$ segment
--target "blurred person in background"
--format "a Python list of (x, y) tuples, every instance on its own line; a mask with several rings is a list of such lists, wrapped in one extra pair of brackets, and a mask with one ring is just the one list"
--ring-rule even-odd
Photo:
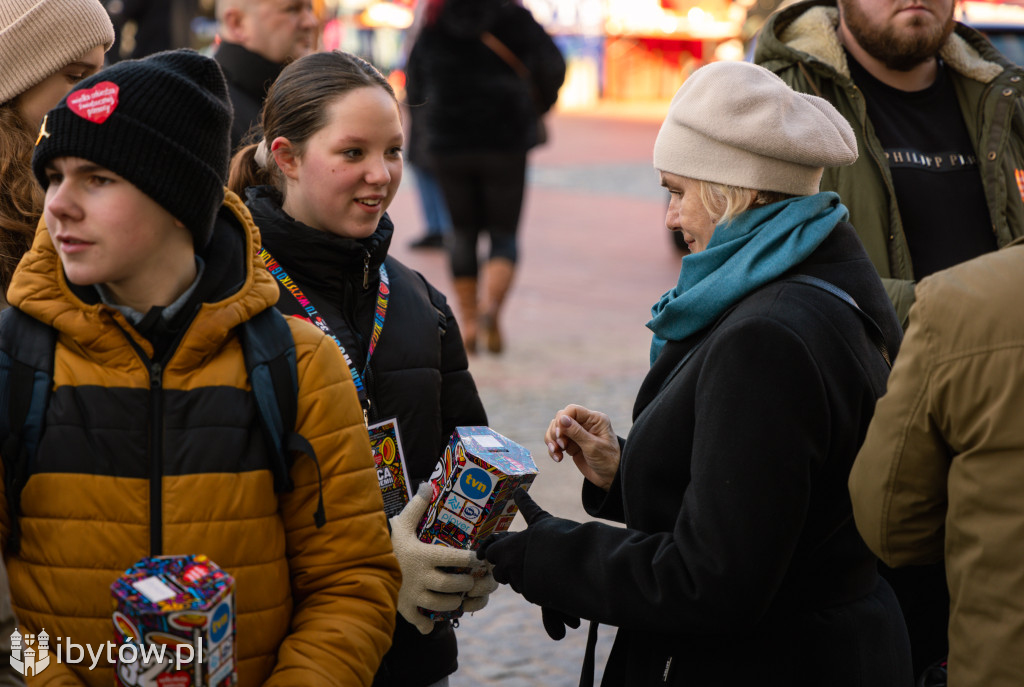
[[(414, 249), (441, 249), (445, 247), (445, 237), (452, 233), (452, 222), (442, 190), (435, 174), (429, 152), (425, 144), (426, 137), (418, 132), (425, 125), (419, 121), (422, 116), (422, 107), (407, 107), (407, 141), (405, 162), (413, 169), (417, 192), (423, 217), (426, 225), (424, 234), (409, 245)], [(414, 21), (405, 36), (405, 61), (408, 62), (408, 53), (420, 32), (426, 17), (426, 10), (430, 3), (426, 0), (420, 0), (415, 6)]]
[[(108, 57), (110, 64), (122, 59), (136, 59), (169, 49), (191, 47), (191, 22), (198, 13), (199, 7), (198, 0), (105, 0), (105, 5), (115, 28), (116, 39)], [(125, 37), (126, 30), (131, 33), (129, 41)]]
[(416, 135), (416, 120), (418, 113), (409, 110), (409, 131), (410, 143), (407, 161), (414, 172), (416, 189), (425, 226), (424, 234), (410, 243), (410, 247), (417, 250), (426, 249), (443, 249), (446, 244), (446, 237), (451, 235), (453, 226), (444, 195), (429, 158), (429, 152), (416, 149), (417, 142), (422, 139)]
[(314, 13), (311, 0), (216, 0), (216, 13), (220, 41), (214, 57), (225, 74), (234, 111), (231, 135), (233, 149), (237, 149), (257, 122), (268, 90), (286, 64), (314, 51), (317, 45), (318, 22)]
[[(43, 208), (43, 193), (32, 174), (31, 157), (44, 115), (78, 82), (98, 71), (103, 66), (104, 54), (114, 41), (114, 31), (107, 13), (98, 0), (4, 0), (0, 7), (0, 295), (5, 294), (17, 263), (30, 246)], [(7, 303), (0, 297), (0, 306)]]
[(474, 611), (482, 608), (495, 584), (490, 574), (475, 578), (465, 570), (481, 567), (473, 552), (420, 542), (414, 535), (429, 501), (429, 478), (456, 426), (487, 425), (486, 415), (471, 373), (455, 318), (443, 295), (419, 274), (388, 254), (396, 231), (387, 211), (402, 181), (404, 136), (398, 103), (392, 87), (378, 70), (361, 58), (339, 51), (312, 54), (288, 65), (270, 89), (261, 119), (264, 140), (238, 150), (232, 162), (229, 187), (244, 197), (263, 238), (263, 258), (278, 280), (280, 296), (276, 307), (286, 314), (308, 319), (330, 335), (346, 355), (346, 375), (355, 380), (368, 425), (395, 421), (412, 492), (421, 484), (428, 489), (391, 518), (391, 538), (403, 575), (393, 644), (375, 677), (374, 687), (443, 687), (458, 666), (456, 634), (451, 620), (431, 620), (418, 609)]
[[(419, 108), (415, 135), (426, 139), (417, 145), (428, 151), (450, 211), (454, 231), (451, 261), (465, 350), (475, 352), (479, 331), (489, 352), (500, 353), (505, 345), (499, 326), (501, 310), (513, 281), (518, 255), (516, 235), (524, 198), (527, 152), (540, 142), (541, 116), (554, 105), (565, 76), (566, 64), (557, 46), (529, 11), (505, 0), (429, 0), (424, 24), (408, 59), (407, 101), (411, 109)], [(482, 233), (489, 235), (489, 253), (482, 270), (479, 265), (478, 241)], [(478, 277), (481, 281), (482, 295), (478, 296)]]

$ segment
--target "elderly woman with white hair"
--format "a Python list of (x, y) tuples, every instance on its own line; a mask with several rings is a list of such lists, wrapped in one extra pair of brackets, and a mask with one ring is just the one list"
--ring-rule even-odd
[(817, 192), (824, 166), (851, 165), (857, 156), (854, 132), (826, 100), (792, 91), (775, 74), (749, 63), (716, 63), (697, 70), (677, 92), (654, 146), (654, 165), (671, 196), (666, 226), (682, 233), (692, 253), (683, 258), (679, 281), (653, 306), (651, 369), (640, 389), (628, 438), (617, 438), (606, 415), (573, 404), (558, 412), (544, 438), (555, 461), (568, 454), (586, 479), (582, 501), (591, 515), (626, 523), (625, 528), (594, 522), (582, 524), (549, 515), (520, 490), (515, 496), (529, 527), (487, 541), (480, 554), (494, 565), (494, 577), (542, 607), (545, 627), (557, 639), (578, 617), (592, 620), (588, 662), (592, 659), (598, 622), (619, 628), (601, 685), (897, 687), (912, 684), (909, 646), (900, 609), (854, 525), (847, 485), (850, 468), (887, 379), (889, 358), (899, 345), (900, 327), (880, 281), (836, 194)]

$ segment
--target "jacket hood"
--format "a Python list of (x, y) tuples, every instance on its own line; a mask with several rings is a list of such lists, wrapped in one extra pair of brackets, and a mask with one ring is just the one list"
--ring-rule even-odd
[(450, 34), (459, 38), (477, 38), (485, 31), (489, 31), (495, 24), (503, 3), (508, 0), (445, 0), (444, 5), (438, 19), (438, 25)]
[(342, 279), (346, 273), (362, 273), (367, 255), (369, 255), (369, 269), (376, 270), (386, 259), (394, 231), (394, 226), (389, 216), (384, 214), (373, 234), (363, 239), (352, 239), (312, 228), (288, 215), (281, 207), (281, 195), (271, 185), (246, 188), (246, 203), (260, 229), (263, 245), (286, 269), (294, 277), (299, 272), (313, 281)]
[[(216, 220), (212, 239), (200, 255), (207, 265), (198, 289), (205, 294), (199, 313), (179, 344), (172, 362), (176, 365), (199, 365), (206, 354), (230, 336), (235, 327), (276, 303), (279, 291), (273, 278), (266, 270), (257, 252), (261, 243), (259, 232), (240, 198), (225, 188), (225, 198)], [(136, 332), (119, 311), (100, 302), (94, 288), (71, 285), (67, 280), (58, 255), (47, 230), (45, 219), (41, 219), (30, 251), (24, 256), (14, 275), (8, 295), (9, 303), (74, 340), (80, 346), (100, 358), (112, 359), (121, 356), (125, 348), (124, 331), (150, 355), (153, 347)]]
[[(767, 67), (772, 61), (820, 63), (848, 79), (851, 77), (845, 53), (837, 33), (839, 14), (834, 0), (809, 0), (792, 6), (771, 16), (761, 33), (755, 53), (755, 62)], [(955, 71), (982, 83), (989, 83), (1006, 70), (1015, 67), (992, 46), (978, 31), (957, 22), (955, 30), (940, 50), (940, 57)]]

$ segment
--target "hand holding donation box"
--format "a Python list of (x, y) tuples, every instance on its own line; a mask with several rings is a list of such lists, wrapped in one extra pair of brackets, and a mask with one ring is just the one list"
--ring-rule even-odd
[(131, 652), (120, 651), (115, 673), (116, 685), (127, 687), (230, 687), (237, 684), (235, 643), (234, 579), (204, 555), (146, 557), (126, 571), (111, 587), (114, 606), (113, 620), (116, 644), (135, 645), (138, 659), (127, 662)]
[[(439, 462), (431, 476), (432, 496), (431, 502), (417, 530), (420, 541), (471, 550), (477, 549), (482, 541), (492, 534), (508, 530), (518, 509), (511, 497), (517, 487), (528, 489), (539, 472), (530, 454), (525, 448), (486, 426), (456, 427)], [(447, 613), (426, 613), (433, 619), (460, 617), (462, 609)]]

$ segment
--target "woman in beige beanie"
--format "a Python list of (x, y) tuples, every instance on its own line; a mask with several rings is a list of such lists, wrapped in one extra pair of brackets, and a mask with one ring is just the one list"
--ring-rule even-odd
[(106, 11), (98, 0), (1, 0), (0, 5), (0, 303), (16, 265), (31, 243), (43, 205), (43, 196), (33, 176), (30, 163), (35, 140), (41, 135), (40, 124), (46, 112), (57, 104), (75, 83), (99, 70), (105, 53), (114, 41), (114, 31)]
[(824, 166), (851, 164), (857, 155), (854, 132), (827, 101), (791, 91), (774, 73), (747, 63), (716, 63), (697, 70), (677, 92), (655, 144), (654, 164), (672, 197), (666, 220), (668, 229), (682, 233), (690, 247), (677, 284), (653, 307), (651, 369), (639, 392), (628, 438), (617, 439), (607, 415), (573, 404), (556, 413), (544, 438), (555, 462), (568, 454), (585, 478), (582, 501), (590, 514), (626, 524), (576, 523), (548, 515), (522, 491), (515, 496), (529, 527), (485, 542), (482, 555), (494, 565), (493, 576), (543, 608), (544, 627), (556, 638), (584, 618), (618, 627), (602, 686), (684, 685), (691, 687), (766, 685), (793, 687), (911, 687), (909, 643), (899, 606), (855, 528), (847, 488), (849, 470), (888, 375), (887, 357), (899, 346), (900, 327), (880, 281), (835, 193), (817, 192)]

